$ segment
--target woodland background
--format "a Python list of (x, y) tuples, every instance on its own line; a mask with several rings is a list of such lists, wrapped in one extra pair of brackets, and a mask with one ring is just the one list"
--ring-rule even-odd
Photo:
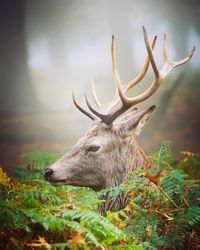
[[(184, 57), (195, 43), (197, 49), (193, 59), (187, 64), (173, 71), (156, 94), (141, 107), (145, 107), (150, 104), (156, 104), (157, 108), (147, 128), (139, 139), (142, 146), (147, 152), (156, 152), (162, 140), (171, 140), (173, 148), (177, 154), (180, 150), (199, 151), (200, 137), (199, 129), (200, 123), (200, 106), (199, 99), (200, 89), (199, 85), (200, 73), (199, 69), (200, 65), (200, 4), (199, 0), (135, 1), (125, 1), (59, 0), (55, 1), (51, 0), (8, 0), (0, 2), (0, 53), (1, 57), (0, 68), (0, 164), (12, 176), (14, 168), (20, 161), (20, 154), (27, 151), (59, 152), (71, 147), (81, 135), (85, 133), (90, 121), (76, 110), (72, 103), (71, 91), (74, 90), (80, 103), (83, 104), (85, 90), (90, 94), (90, 76), (93, 75), (99, 96), (102, 101), (109, 101), (114, 92), (111, 74), (111, 66), (110, 47), (112, 34), (116, 35), (118, 61), (120, 74), (124, 83), (136, 76), (143, 64), (146, 53), (142, 35), (142, 25), (146, 25), (150, 38), (158, 34), (158, 41), (155, 51), (159, 64), (162, 65), (162, 44), (164, 31), (168, 34), (169, 48), (172, 58), (177, 59)], [(144, 90), (154, 78), (151, 69), (145, 81), (132, 91), (131, 95), (137, 94)]]

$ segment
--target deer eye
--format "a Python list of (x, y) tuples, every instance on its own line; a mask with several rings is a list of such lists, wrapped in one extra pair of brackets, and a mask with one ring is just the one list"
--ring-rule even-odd
[(100, 148), (100, 146), (96, 145), (92, 145), (86, 150), (88, 151), (95, 152), (99, 150)]

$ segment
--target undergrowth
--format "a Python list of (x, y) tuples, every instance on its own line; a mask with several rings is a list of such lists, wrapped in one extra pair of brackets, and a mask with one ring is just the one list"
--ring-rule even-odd
[(88, 188), (81, 188), (69, 186), (53, 187), (44, 180), (42, 174), (43, 169), (60, 157), (60, 154), (50, 154), (38, 152), (23, 154), (24, 164), (16, 169), (16, 179), (10, 179), (0, 167), (0, 249), (59, 249), (93, 249), (127, 249), (138, 250), (147, 249), (151, 250), (158, 249), (200, 249), (200, 180), (200, 155), (182, 151), (182, 159), (177, 159), (172, 153), (167, 142), (163, 142), (158, 152), (151, 156), (158, 169), (151, 172), (137, 171), (130, 173), (128, 181), (119, 187), (105, 191), (114, 196), (126, 191), (130, 198), (130, 202), (126, 208), (118, 212), (107, 212), (107, 217), (103, 217), (95, 211), (101, 202), (98, 198), (99, 194)]

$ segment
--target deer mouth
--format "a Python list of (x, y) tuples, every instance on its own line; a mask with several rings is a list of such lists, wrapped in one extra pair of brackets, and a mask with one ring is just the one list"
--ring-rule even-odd
[(66, 184), (66, 179), (61, 179), (59, 180), (52, 180), (48, 181), (51, 182), (49, 183), (55, 186), (62, 185)]

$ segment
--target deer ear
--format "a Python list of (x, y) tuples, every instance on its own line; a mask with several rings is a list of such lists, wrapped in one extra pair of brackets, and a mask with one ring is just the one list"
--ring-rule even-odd
[(135, 128), (134, 131), (135, 135), (139, 135), (141, 133), (145, 126), (151, 115), (151, 114), (155, 108), (155, 106), (151, 106), (147, 111), (146, 109), (146, 112), (139, 118), (138, 123)]
[(130, 134), (134, 133), (135, 135), (139, 135), (144, 128), (146, 124), (149, 119), (151, 114), (155, 108), (157, 106), (153, 105), (155, 106), (152, 106), (146, 110), (140, 112), (136, 114), (131, 116), (132, 111), (130, 114), (129, 119), (126, 119), (126, 122), (122, 125), (124, 130), (126, 131), (124, 132)]

